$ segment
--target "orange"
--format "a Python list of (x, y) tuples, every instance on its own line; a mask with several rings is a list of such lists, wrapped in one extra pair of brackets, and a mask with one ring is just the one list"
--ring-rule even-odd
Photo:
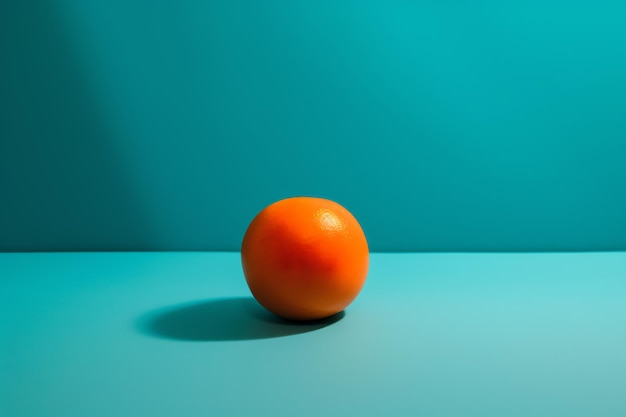
[(293, 320), (310, 320), (328, 317), (344, 310), (357, 296), (365, 283), (369, 262), (368, 244), (363, 230), (353, 215), (338, 203), (326, 199), (310, 197), (292, 197), (273, 203), (261, 211), (250, 223), (243, 239), (241, 250), (242, 265), (246, 281), (253, 295), (262, 306), (279, 316)]

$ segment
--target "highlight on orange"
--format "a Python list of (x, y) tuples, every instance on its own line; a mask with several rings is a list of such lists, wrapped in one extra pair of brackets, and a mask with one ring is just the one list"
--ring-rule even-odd
[(246, 281), (255, 299), (268, 310), (281, 317), (293, 320), (313, 320), (331, 316), (344, 310), (359, 294), (365, 282), (369, 264), (369, 251), (366, 237), (358, 221), (346, 208), (331, 200), (312, 197), (292, 197), (275, 202), (264, 209), (252, 220), (244, 236), (241, 249), (242, 266)]

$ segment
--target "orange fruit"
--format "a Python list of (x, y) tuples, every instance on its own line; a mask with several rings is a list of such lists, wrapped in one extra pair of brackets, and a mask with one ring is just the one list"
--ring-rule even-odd
[(266, 207), (250, 223), (243, 239), (241, 250), (242, 265), (246, 281), (253, 295), (260, 304), (278, 316), (293, 320), (310, 320), (328, 317), (344, 310), (357, 296), (365, 283), (369, 262), (368, 244), (363, 230), (353, 215), (338, 203), (326, 199), (310, 197), (292, 197), (274, 203)]

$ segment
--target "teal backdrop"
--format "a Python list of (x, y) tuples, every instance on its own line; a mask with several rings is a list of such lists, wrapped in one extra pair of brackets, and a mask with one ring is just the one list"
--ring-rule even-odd
[(626, 250), (626, 2), (622, 1), (319, 1), (38, 1), (0, 1), (0, 251), (78, 250), (238, 250), (246, 225), (259, 210), (275, 200), (294, 195), (314, 195), (336, 200), (352, 211), (362, 224), (374, 251), (501, 251)]

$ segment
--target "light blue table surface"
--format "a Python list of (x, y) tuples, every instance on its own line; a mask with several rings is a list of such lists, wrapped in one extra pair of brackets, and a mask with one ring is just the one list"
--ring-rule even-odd
[(329, 322), (296, 325), (277, 321), (251, 299), (242, 274), (239, 253), (88, 253), (0, 254), (0, 416), (32, 416), (382, 416), (626, 416), (626, 253), (516, 254), (372, 254), (369, 278), (359, 298), (342, 315)]

